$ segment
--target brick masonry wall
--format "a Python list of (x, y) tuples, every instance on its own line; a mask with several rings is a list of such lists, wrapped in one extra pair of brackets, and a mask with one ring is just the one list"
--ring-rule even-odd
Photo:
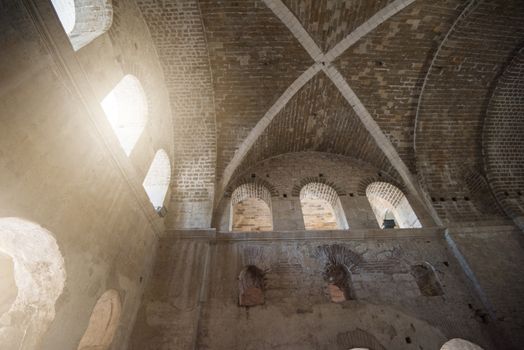
[(283, 0), (284, 3), (299, 20), (323, 52), (326, 52), (341, 41), (345, 37), (377, 12), (394, 0), (380, 0), (376, 1), (356, 0), (341, 0), (337, 1), (323, 0), (314, 1), (304, 0)]
[[(275, 198), (285, 202), (291, 200), (299, 205), (300, 189), (309, 182), (323, 182), (336, 190), (345, 209), (348, 223), (350, 227), (354, 224), (353, 220), (367, 220), (376, 227), (376, 220), (366, 196), (366, 189), (368, 185), (376, 181), (382, 181), (389, 182), (402, 189), (402, 186), (397, 178), (387, 173), (381, 171), (372, 165), (352, 158), (320, 152), (297, 152), (282, 155), (265, 160), (235, 177), (226, 191), (226, 195), (219, 204), (215, 212), (213, 222), (217, 227), (223, 215), (227, 215), (228, 196), (238, 185), (251, 181), (263, 181), (272, 193), (273, 205), (275, 205)], [(423, 209), (414, 206), (415, 211), (420, 218), (424, 213)], [(289, 220), (301, 219), (301, 214), (297, 217), (290, 217)], [(366, 218), (358, 218), (360, 210), (364, 210), (361, 214)]]
[(415, 158), (413, 146), (414, 125), (420, 91), (431, 61), (440, 43), (456, 18), (467, 2), (462, 0), (449, 0), (441, 1), (421, 0), (414, 3), (381, 25), (375, 30), (361, 39), (358, 43), (341, 56), (335, 63), (380, 127), (395, 147), (410, 170), (415, 172)]
[(415, 137), (417, 169), (439, 215), (446, 222), (460, 222), (478, 220), (496, 220), (503, 216), (489, 190), (482, 167), (482, 127), (486, 109), (493, 87), (502, 71), (521, 44), (524, 36), (524, 4), (520, 1), (493, 1), (474, 2), (457, 22), (446, 38), (434, 60), (425, 80), (425, 87), (420, 98)]
[(194, 0), (186, 0), (168, 3), (158, 0), (138, 0), (137, 2), (147, 22), (162, 65), (170, 98), (173, 117), (174, 137), (174, 151), (175, 157), (173, 166), (172, 197), (167, 227), (209, 227), (210, 223), (214, 194), (216, 159), (216, 134), (213, 84), (209, 62), (208, 47), (198, 2)]
[(323, 73), (319, 73), (299, 91), (275, 118), (255, 143), (243, 161), (237, 169), (236, 174), (240, 173), (262, 160), (285, 153), (292, 152), (308, 151), (329, 152), (353, 157), (370, 163), (383, 171), (393, 173), (392, 166), (366, 130), (352, 109), (330, 80)]
[(516, 220), (524, 228), (524, 91), (524, 49), (521, 49), (508, 66), (498, 81), (488, 108), (483, 131), (483, 145), (484, 163), (488, 181), (496, 197), (508, 216)]
[[(474, 314), (480, 303), (469, 292), (457, 262), (449, 255), (442, 236), (431, 231), (420, 231), (417, 236), (376, 239), (371, 236), (380, 230), (368, 232), (366, 238), (354, 239), (350, 236), (332, 238), (332, 233), (300, 232), (283, 240), (264, 232), (254, 236), (234, 238), (235, 233), (218, 235), (216, 240), (190, 239), (184, 232), (185, 239), (163, 238), (155, 272), (157, 277), (145, 295), (130, 349), (156, 349), (162, 347), (188, 348), (193, 344), (200, 348), (219, 349), (245, 348), (268, 349), (278, 347), (290, 349), (317, 349), (321, 347), (345, 349), (357, 346), (355, 337), (350, 336), (357, 328), (374, 338), (387, 349), (402, 350), (409, 347), (437, 349), (450, 338), (459, 337), (468, 339), (488, 350), (495, 349), (487, 337), (486, 328)], [(340, 251), (350, 251), (361, 259), (351, 270), (352, 286), (356, 299), (339, 304), (331, 303), (323, 273), (326, 267), (326, 261), (319, 252), (319, 248), (337, 244)], [(241, 270), (250, 263), (265, 271), (265, 304), (247, 309), (238, 306), (238, 277)], [(431, 263), (444, 290), (444, 295), (429, 297), (422, 294), (411, 272), (411, 265)], [(205, 295), (205, 301), (198, 303), (197, 295)], [(210, 251), (206, 259), (206, 245)], [(207, 270), (203, 264), (207, 261)]]
[(292, 82), (313, 63), (305, 51), (289, 31), (263, 2), (258, 0), (227, 1), (205, 0), (199, 2), (205, 27), (209, 51), (209, 56), (213, 77), (213, 87), (215, 94), (217, 121), (218, 144), (217, 177), (220, 178), (225, 167), (231, 159), (236, 149), (264, 114)]

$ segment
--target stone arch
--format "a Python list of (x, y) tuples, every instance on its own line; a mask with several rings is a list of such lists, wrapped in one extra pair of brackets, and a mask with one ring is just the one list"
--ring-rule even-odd
[(51, 0), (60, 21), (75, 51), (78, 50), (88, 44), (99, 36), (103, 34), (111, 27), (113, 16), (113, 10), (110, 0)]
[(444, 294), (442, 286), (436, 274), (434, 267), (428, 262), (424, 262), (424, 263), (416, 265), (411, 266), (411, 274), (413, 275), (421, 293), (424, 296), (439, 296)]
[(169, 186), (171, 178), (171, 166), (169, 157), (165, 150), (161, 149), (156, 152), (156, 153), (143, 182), (143, 186), (151, 202), (157, 211), (162, 209)]
[(106, 96), (101, 103), (103, 109), (110, 124), (127, 156), (129, 156), (137, 143), (144, 129), (147, 122), (148, 110), (147, 98), (140, 82), (134, 75), (126, 74), (120, 81)]
[(77, 350), (108, 350), (111, 344), (118, 327), (121, 314), (121, 303), (119, 295), (116, 290), (108, 290), (100, 297), (94, 307), (86, 330), (78, 346)]
[(300, 190), (299, 194), (305, 226), (306, 230), (343, 229), (349, 229), (348, 224), (340, 200), (339, 195), (335, 189), (326, 183), (320, 182), (307, 182)]
[(265, 300), (264, 295), (265, 284), (264, 277), (264, 271), (254, 265), (248, 265), (242, 269), (239, 275), (239, 305), (249, 307), (264, 304)]
[(379, 226), (387, 225), (392, 222), (389, 220), (394, 220), (393, 227), (406, 228), (417, 228), (422, 227), (418, 218), (403, 192), (397, 187), (387, 182), (378, 181), (368, 185), (366, 189), (366, 195), (375, 214)]
[(4, 313), (0, 315), (0, 342), (6, 349), (33, 348), (38, 348), (42, 337), (55, 316), (55, 304), (64, 287), (66, 276), (63, 259), (56, 241), (50, 232), (38, 225), (18, 218), (0, 218), (0, 251), (4, 257), (9, 256), (13, 264), (14, 279), (16, 286), (16, 298), (10, 300), (10, 305), (4, 305)]
[(484, 350), (481, 347), (463, 339), (457, 338), (450, 340), (443, 345), (440, 350)]
[(231, 196), (231, 212), (230, 229), (233, 231), (271, 231), (273, 228), (271, 209), (272, 211), (271, 192), (259, 182), (250, 182), (239, 185), (233, 192)]

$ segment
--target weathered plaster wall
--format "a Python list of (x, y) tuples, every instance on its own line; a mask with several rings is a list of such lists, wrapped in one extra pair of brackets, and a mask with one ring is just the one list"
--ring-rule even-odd
[(471, 275), (477, 288), (484, 296), (484, 308), (491, 318), (490, 323), (499, 329), (498, 348), (503, 349), (520, 349), (524, 343), (524, 298), (524, 279), (521, 268), (524, 263), (524, 242), (521, 231), (516, 227), (511, 225), (501, 226), (465, 228), (452, 228), (448, 229), (450, 238), (456, 243), (458, 250), (465, 260), (471, 270)]
[[(130, 349), (344, 349), (355, 347), (361, 337), (377, 342), (387, 349), (438, 349), (448, 338), (459, 337), (466, 338), (488, 349), (496, 349), (487, 337), (487, 327), (475, 313), (475, 309), (482, 308), (480, 301), (470, 293), (458, 263), (447, 249), (443, 229), (413, 229), (409, 230), (301, 231), (293, 233), (225, 233), (185, 231), (172, 232), (161, 240), (158, 260), (155, 269), (153, 282), (146, 292), (133, 334)], [(318, 250), (335, 244), (353, 252), (361, 259), (351, 271), (352, 285), (356, 299), (337, 304), (331, 303), (326, 289), (327, 284), (323, 277), (326, 261)], [(265, 271), (265, 305), (245, 309), (238, 306), (238, 276), (243, 267), (252, 263)], [(411, 266), (428, 261), (433, 267), (445, 293), (441, 296), (423, 296), (411, 272)]]
[[(53, 234), (65, 262), (66, 281), (64, 289), (56, 304), (56, 315), (37, 349), (75, 349), (87, 326), (91, 312), (98, 298), (108, 289), (116, 289), (122, 302), (122, 315), (112, 348), (124, 349), (132, 325), (144, 285), (148, 279), (156, 249), (156, 236), (163, 231), (163, 222), (154, 211), (142, 187), (143, 179), (156, 150), (161, 147), (172, 153), (172, 140), (169, 107), (162, 76), (146, 27), (133, 1), (117, 1), (113, 29), (78, 51), (74, 51), (49, 1), (3, 1), (0, 10), (0, 110), (0, 217), (17, 217), (40, 224)], [(141, 81), (149, 97), (150, 113), (146, 128), (130, 157), (125, 156), (98, 103), (127, 72), (136, 75)]]

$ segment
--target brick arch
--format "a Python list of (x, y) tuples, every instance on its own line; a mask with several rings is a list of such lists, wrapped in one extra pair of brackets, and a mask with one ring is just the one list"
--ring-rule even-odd
[(293, 186), (291, 194), (295, 197), (299, 197), (302, 189), (306, 186), (313, 183), (323, 184), (328, 186), (333, 189), (338, 196), (345, 196), (346, 194), (344, 190), (333, 182), (326, 179), (322, 177), (307, 177), (302, 179), (299, 183)]
[(489, 103), (484, 124), (482, 139), (484, 167), (488, 184), (497, 200), (507, 215), (516, 221), (520, 226), (524, 227), (524, 176), (524, 170), (522, 166), (524, 162), (524, 143), (523, 139), (524, 129), (524, 48), (521, 48), (500, 77), (494, 90)]
[(243, 177), (233, 182), (227, 189), (224, 194), (224, 197), (228, 198), (232, 198), (233, 193), (239, 186), (247, 184), (252, 184), (256, 186), (260, 186), (266, 188), (269, 192), (271, 197), (278, 197), (279, 193), (275, 186), (269, 182), (263, 179), (257, 178)]
[(270, 208), (272, 207), (271, 200), (271, 192), (265, 186), (260, 183), (254, 182), (248, 182), (239, 185), (234, 190), (231, 195), (231, 205), (234, 206), (244, 200), (250, 198), (255, 198), (263, 200), (268, 206)]
[(381, 225), (383, 220), (387, 217), (388, 212), (394, 216), (396, 226), (400, 228), (416, 228), (421, 227), (420, 221), (404, 193), (397, 187), (388, 182), (378, 181), (368, 185), (366, 189), (366, 195), (376, 217), (378, 224)]
[(366, 196), (366, 191), (369, 185), (376, 182), (384, 182), (388, 183), (397, 188), (402, 192), (405, 193), (406, 191), (405, 187), (401, 184), (394, 180), (388, 177), (377, 176), (374, 176), (363, 179), (360, 183), (359, 182), (357, 194), (360, 196)]

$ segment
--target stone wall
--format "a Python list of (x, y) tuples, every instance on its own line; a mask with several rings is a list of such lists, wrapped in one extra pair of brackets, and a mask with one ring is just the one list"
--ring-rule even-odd
[(491, 325), (499, 330), (496, 337), (498, 349), (520, 349), (524, 341), (524, 335), (522, 331), (524, 327), (524, 305), (522, 297), (524, 293), (524, 278), (521, 272), (521, 267), (524, 263), (523, 253), (524, 243), (522, 232), (512, 225), (503, 226), (462, 228), (457, 227), (448, 229), (449, 240), (455, 244), (459, 255), (463, 256), (466, 270), (477, 292), (482, 296), (485, 313), (484, 317), (489, 317)]
[[(187, 231), (171, 233), (161, 240), (158, 260), (153, 283), (144, 296), (143, 303), (133, 334), (130, 349), (275, 349), (346, 349), (364, 345), (396, 350), (412, 348), (438, 349), (448, 338), (460, 337), (473, 341), (487, 350), (496, 348), (488, 338), (489, 328), (476, 313), (483, 305), (470, 291), (460, 265), (447, 248), (442, 229), (411, 229), (388, 232), (381, 230), (272, 232), (248, 233), (243, 234)], [(238, 306), (238, 279), (240, 271), (247, 265), (255, 265), (265, 272), (264, 305), (247, 308)], [(325, 272), (330, 261), (343, 262), (350, 270), (353, 299), (338, 303), (331, 302)], [(425, 296), (412, 272), (413, 268), (426, 262), (432, 266), (443, 291), (443, 295)]]
[[(2, 108), (0, 127), (0, 217), (14, 217), (36, 223), (52, 233), (64, 260), (65, 286), (54, 307), (56, 314), (45, 334), (37, 340), (37, 349), (75, 349), (85, 331), (96, 301), (106, 290), (115, 289), (122, 304), (122, 313), (113, 343), (113, 349), (125, 348), (144, 286), (149, 277), (156, 249), (157, 235), (163, 231), (163, 222), (154, 210), (142, 186), (142, 182), (157, 149), (164, 148), (172, 156), (172, 132), (169, 104), (161, 70), (145, 24), (133, 1), (115, 1), (113, 29), (75, 52), (49, 1), (3, 1), (0, 10), (1, 47), (0, 60), (0, 104)], [(126, 156), (103, 113), (100, 102), (125, 74), (135, 74), (144, 86), (149, 99), (148, 123), (130, 157)], [(27, 334), (28, 339), (39, 325), (32, 325)], [(0, 342), (0, 348), (10, 345)]]

